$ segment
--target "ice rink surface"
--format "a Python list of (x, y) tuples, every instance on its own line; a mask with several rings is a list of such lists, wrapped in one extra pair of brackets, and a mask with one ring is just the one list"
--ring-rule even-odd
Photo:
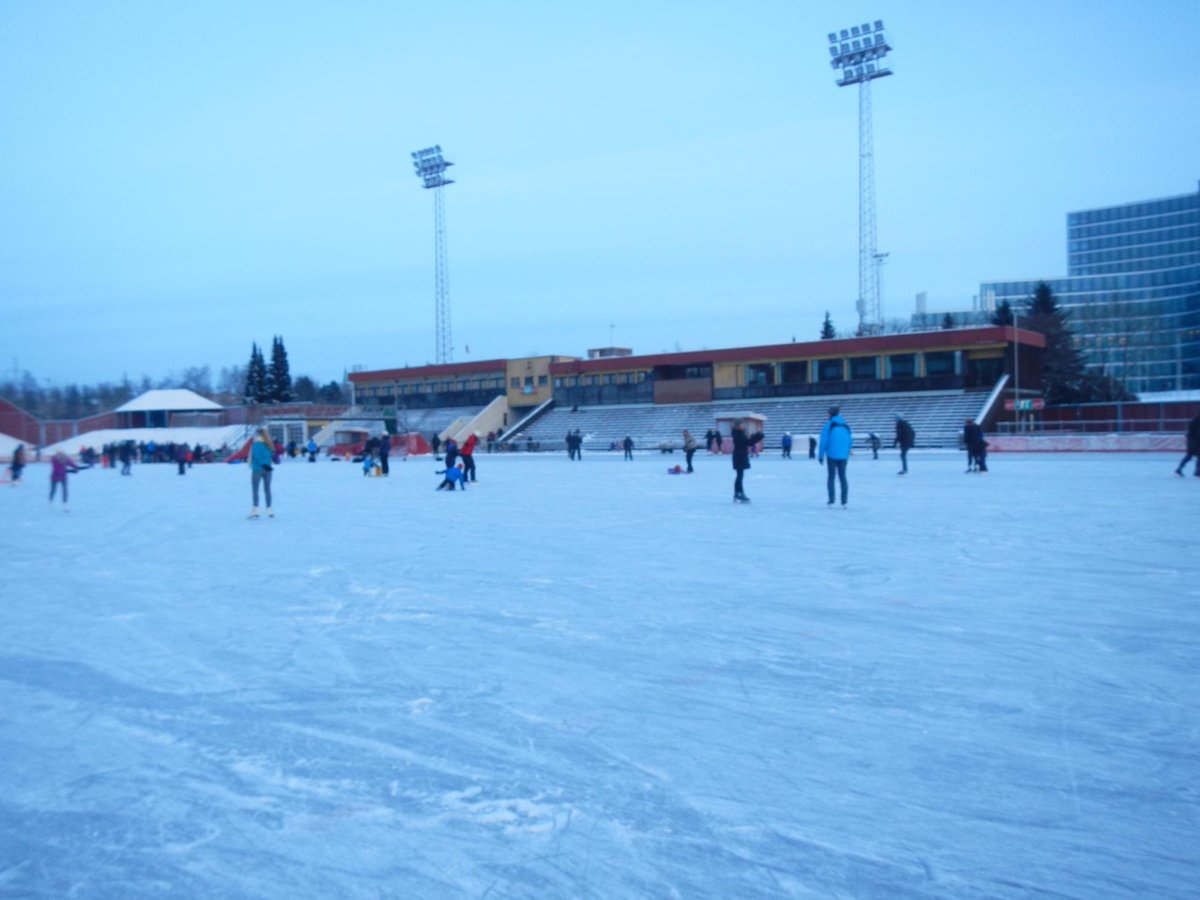
[(286, 462), (275, 471), (275, 518), (249, 521), (249, 476), (245, 466), (136, 466), (132, 478), (98, 469), (72, 475), (70, 513), (48, 503), (48, 465), (31, 465), (20, 487), (0, 486), (0, 890), (4, 898), (957, 898), (1196, 898), (1200, 869), (1200, 478), (1175, 478), (1176, 455), (993, 455), (989, 475), (966, 475), (961, 453), (913, 452), (907, 477), (889, 451), (853, 457), (849, 509), (826, 509), (823, 471), (809, 459), (757, 458), (746, 479), (751, 505), (733, 505), (730, 460), (698, 454), (693, 476), (667, 474), (680, 455), (479, 456), (479, 483), (466, 492), (438, 493), (431, 459), (394, 460), (390, 479), (366, 479), (357, 464)]

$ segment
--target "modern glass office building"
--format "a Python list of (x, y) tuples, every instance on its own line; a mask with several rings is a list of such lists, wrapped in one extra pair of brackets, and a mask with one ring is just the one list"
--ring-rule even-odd
[(982, 283), (979, 294), (989, 306), (1007, 300), (1018, 314), (1041, 281), (1047, 283), (1068, 315), (1087, 367), (1103, 370), (1137, 393), (1200, 389), (1200, 191), (1179, 196), (1070, 213), (1067, 217), (1068, 277)]

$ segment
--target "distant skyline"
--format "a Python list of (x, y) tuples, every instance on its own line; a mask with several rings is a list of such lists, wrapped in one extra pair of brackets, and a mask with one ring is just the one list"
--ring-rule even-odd
[(921, 291), (931, 312), (969, 308), (981, 282), (1065, 275), (1067, 212), (1196, 191), (1200, 171), (1200, 11), (1193, 0), (980, 4), (795, 2), (607, 4), (601, 9), (552, 3), (456, 3), (434, 9), (375, 3), (13, 2), (0, 6), (0, 236), (0, 372), (25, 371), (54, 384), (157, 380), (191, 367), (245, 365), (252, 345), (283, 335), (293, 372), (323, 384), (351, 369), (421, 365), (434, 360), (433, 199), (413, 175), (410, 152), (440, 143), (456, 183), (445, 189), (449, 290), (455, 361), (551, 353), (575, 355), (612, 343), (645, 353), (815, 340), (826, 311), (843, 333), (857, 324), (858, 89), (838, 87), (828, 61), (827, 32), (882, 18), (895, 75), (873, 83), (877, 217), (885, 318), (908, 318)]

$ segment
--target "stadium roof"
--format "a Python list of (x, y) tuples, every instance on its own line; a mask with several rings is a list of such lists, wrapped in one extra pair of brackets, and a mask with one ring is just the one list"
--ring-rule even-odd
[(115, 412), (122, 413), (130, 412), (185, 411), (219, 411), (224, 407), (190, 390), (182, 389), (169, 389), (167, 390), (150, 390), (119, 407)]

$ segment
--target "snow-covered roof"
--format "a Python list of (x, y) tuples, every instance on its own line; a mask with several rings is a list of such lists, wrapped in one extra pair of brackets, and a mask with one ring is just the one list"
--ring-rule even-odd
[(115, 412), (198, 411), (217, 411), (223, 408), (218, 404), (205, 398), (190, 390), (184, 389), (165, 389), (148, 391), (119, 407)]
[(16, 438), (6, 434), (0, 433), (0, 459), (10, 460), (16, 447), (24, 442)]

